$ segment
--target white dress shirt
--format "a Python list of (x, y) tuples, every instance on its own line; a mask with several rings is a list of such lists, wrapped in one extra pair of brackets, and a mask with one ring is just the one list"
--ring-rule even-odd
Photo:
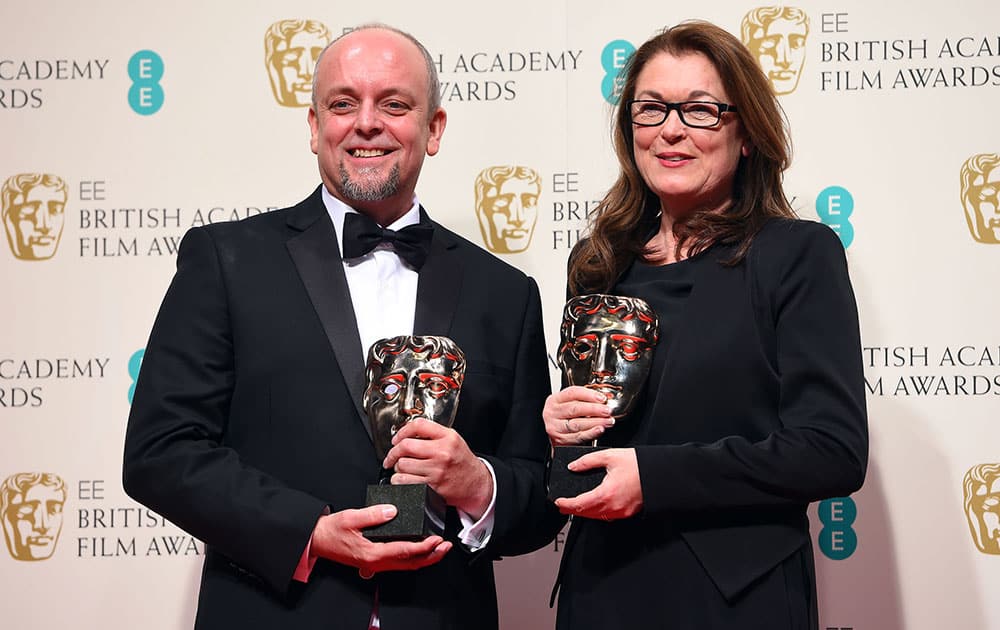
[[(382, 243), (363, 257), (342, 261), (360, 335), (362, 356), (367, 359), (368, 349), (379, 339), (402, 335), (413, 335), (418, 277), (418, 273), (401, 260), (390, 245)], [(489, 471), (493, 484), (493, 494), (487, 509), (478, 521), (458, 509), (462, 527), (458, 539), (472, 552), (487, 545), (492, 532), (496, 494), (496, 477), (492, 467), (486, 460), (482, 460)], [(336, 231), (339, 250), (343, 253), (343, 230), (345, 214), (357, 212), (334, 197), (323, 187), (322, 198)], [(420, 222), (419, 202), (415, 197), (410, 210), (386, 228), (397, 231)]]

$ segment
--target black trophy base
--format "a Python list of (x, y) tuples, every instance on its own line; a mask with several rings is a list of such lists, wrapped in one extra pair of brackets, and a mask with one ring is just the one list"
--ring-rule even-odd
[(391, 504), (397, 508), (397, 516), (392, 520), (379, 526), (363, 529), (363, 535), (374, 542), (401, 541), (420, 541), (431, 535), (443, 535), (447, 503), (426, 484), (418, 484), (396, 485), (384, 484), (367, 486), (366, 505)]
[(580, 472), (572, 472), (567, 467), (569, 463), (589, 453), (606, 448), (602, 446), (559, 446), (554, 448), (553, 456), (549, 472), (548, 489), (548, 499), (552, 501), (559, 498), (571, 498), (595, 488), (605, 479), (606, 471), (603, 467)]

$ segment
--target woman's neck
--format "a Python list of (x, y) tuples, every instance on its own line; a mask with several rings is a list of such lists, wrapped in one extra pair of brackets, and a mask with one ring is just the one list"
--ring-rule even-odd
[(678, 204), (667, 205), (661, 201), (660, 223), (657, 233), (647, 241), (645, 257), (650, 264), (668, 264), (680, 261), (689, 257), (690, 253), (689, 243), (685, 243), (678, 252), (677, 247), (677, 239), (674, 233), (674, 226), (681, 217), (689, 216), (695, 212), (722, 213), (733, 203), (730, 195), (725, 198), (708, 204), (703, 204), (696, 208), (689, 207), (681, 211), (678, 210)]
[(668, 215), (662, 213), (659, 229), (645, 244), (646, 249), (645, 256), (648, 263), (661, 265), (677, 262), (687, 257), (687, 247), (678, 252), (676, 247), (677, 241), (673, 230), (674, 220)]

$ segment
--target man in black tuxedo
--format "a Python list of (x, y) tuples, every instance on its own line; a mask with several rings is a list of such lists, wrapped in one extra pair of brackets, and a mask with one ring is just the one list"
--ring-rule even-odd
[[(536, 550), (553, 538), (560, 519), (545, 499), (543, 476), (548, 445), (540, 414), (549, 386), (538, 290), (533, 280), (431, 220), (413, 195), (424, 156), (437, 153), (446, 121), (434, 65), (427, 51), (411, 36), (383, 25), (366, 25), (332, 42), (317, 62), (309, 125), (323, 185), (297, 206), (246, 220), (191, 229), (181, 243), (175, 276), (163, 302), (144, 355), (126, 435), (123, 482), (127, 493), (207, 543), (196, 624), (197, 628), (497, 628), (492, 559)], [(400, 334), (447, 335), (466, 353), (468, 368), (453, 429), (420, 419), (401, 428), (384, 462), (378, 462), (362, 407), (365, 352), (375, 340)], [(392, 519), (390, 506), (363, 507), (366, 486), (377, 481), (381, 465), (394, 470), (393, 483), (427, 482), (450, 505), (445, 535), (418, 542), (372, 543), (360, 530)]]

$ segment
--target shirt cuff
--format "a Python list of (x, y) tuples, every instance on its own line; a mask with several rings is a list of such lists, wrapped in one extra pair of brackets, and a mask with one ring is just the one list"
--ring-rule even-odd
[[(318, 557), (311, 555), (312, 534), (301, 556), (292, 578), (295, 581), (307, 583)], [(324, 510), (321, 517), (332, 513), (328, 505)]]
[(497, 484), (495, 472), (491, 464), (483, 458), (479, 458), (485, 465), (490, 474), (492, 482), (492, 495), (488, 506), (478, 521), (473, 521), (472, 517), (461, 510), (457, 510), (462, 528), (458, 534), (459, 540), (468, 551), (478, 551), (487, 545), (491, 537), (495, 518), (495, 504), (497, 493)]

